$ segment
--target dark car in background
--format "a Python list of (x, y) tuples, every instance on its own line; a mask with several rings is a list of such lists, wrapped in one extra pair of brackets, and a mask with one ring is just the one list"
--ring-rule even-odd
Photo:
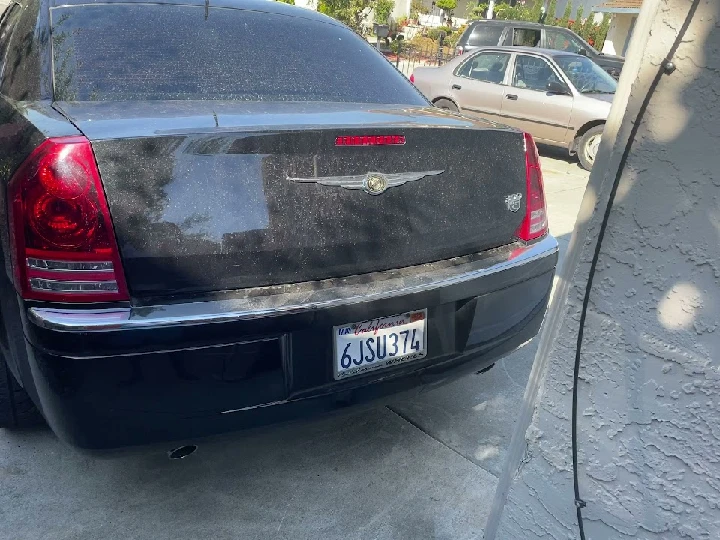
[(522, 21), (502, 20), (477, 20), (469, 23), (456, 45), (457, 54), (463, 54), (483, 46), (520, 46), (559, 50), (587, 56), (616, 79), (619, 78), (624, 62), (624, 58), (598, 52), (588, 43), (570, 29)]
[(11, 428), (33, 421), (35, 407), (60, 438), (84, 449), (98, 449), (181, 439), (295, 419), (483, 369), (536, 335), (550, 297), (558, 246), (548, 231), (541, 171), (533, 138), (523, 132), (436, 109), (366, 41), (338, 22), (314, 11), (262, 0), (180, 0), (163, 4), (75, 0), (22, 0), (9, 5), (0, 22), (0, 56), (4, 62), (0, 84), (0, 250), (4, 265), (0, 275), (0, 426)]

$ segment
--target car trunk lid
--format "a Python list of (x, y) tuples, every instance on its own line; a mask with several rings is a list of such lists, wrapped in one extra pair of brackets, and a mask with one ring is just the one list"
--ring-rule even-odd
[[(512, 242), (524, 212), (505, 203), (509, 195), (525, 193), (525, 165), (522, 134), (484, 122), (460, 118), (432, 108), (342, 104), (197, 102), (107, 103), (57, 103), (57, 107), (90, 139), (104, 186), (130, 292), (136, 302), (161, 296), (188, 296), (226, 290), (310, 281), (405, 267), (477, 252)], [(382, 194), (372, 196), (362, 185), (370, 172), (389, 184)], [(337, 145), (339, 141), (367, 143), (380, 136), (404, 137), (405, 144)], [(401, 139), (380, 139), (381, 144)]]

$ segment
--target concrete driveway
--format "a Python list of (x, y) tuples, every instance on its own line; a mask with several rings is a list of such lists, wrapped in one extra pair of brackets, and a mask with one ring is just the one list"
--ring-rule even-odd
[[(535, 352), (534, 341), (485, 372), (389, 406), (326, 418), (315, 422), (247, 435), (231, 435), (202, 444), (198, 452), (184, 461), (169, 461), (161, 449), (103, 460), (84, 456), (58, 442), (49, 431), (0, 432), (0, 536), (5, 539), (171, 540), (186, 539), (356, 539), (480, 539)], [(551, 229), (565, 251), (588, 177), (577, 164), (548, 153), (543, 159)]]

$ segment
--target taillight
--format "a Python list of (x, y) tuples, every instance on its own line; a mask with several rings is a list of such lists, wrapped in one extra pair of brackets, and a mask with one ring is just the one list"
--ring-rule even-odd
[(25, 299), (71, 302), (115, 301), (129, 299), (127, 288), (106, 200), (90, 143), (85, 137), (48, 138), (32, 152), (14, 175), (8, 186), (9, 207), (16, 288)]
[(524, 132), (526, 172), (526, 211), (524, 219), (516, 233), (521, 240), (530, 241), (545, 235), (548, 231), (548, 227), (543, 180), (537, 148), (531, 135)]
[(463, 47), (457, 47), (456, 50), (456, 55), (462, 55), (464, 51)]
[(413, 82), (413, 85), (415, 81), (414, 74), (415, 73), (411, 74), (409, 79), (412, 84)]

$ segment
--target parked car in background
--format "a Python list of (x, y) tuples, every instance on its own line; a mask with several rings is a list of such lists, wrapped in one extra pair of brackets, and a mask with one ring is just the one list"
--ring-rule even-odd
[(607, 55), (596, 50), (578, 35), (570, 29), (522, 21), (500, 20), (477, 20), (469, 23), (456, 45), (456, 54), (465, 54), (483, 46), (513, 46), (536, 47), (565, 51), (586, 56), (592, 60), (617, 80), (624, 64), (624, 58), (619, 56)]
[(542, 143), (567, 148), (571, 155), (577, 154), (581, 165), (588, 170), (592, 168), (617, 85), (614, 79), (587, 57), (560, 51), (520, 47), (486, 47), (456, 58), (439, 68), (422, 67), (415, 69), (411, 79), (419, 90), (436, 106), (478, 118), (488, 119), (526, 131)]
[(434, 107), (366, 41), (339, 22), (316, 12), (264, 0), (178, 0), (172, 5), (107, 1), (91, 5), (82, 0), (22, 0), (10, 4), (0, 20), (0, 116), (2, 120), (0, 230), (0, 427), (16, 427), (33, 421), (35, 406), (58, 436), (79, 447), (94, 449), (189, 438), (303, 417), (482, 369), (535, 336), (546, 310), (557, 259), (557, 242), (548, 232), (542, 176), (532, 136), (485, 120), (451, 115)]

